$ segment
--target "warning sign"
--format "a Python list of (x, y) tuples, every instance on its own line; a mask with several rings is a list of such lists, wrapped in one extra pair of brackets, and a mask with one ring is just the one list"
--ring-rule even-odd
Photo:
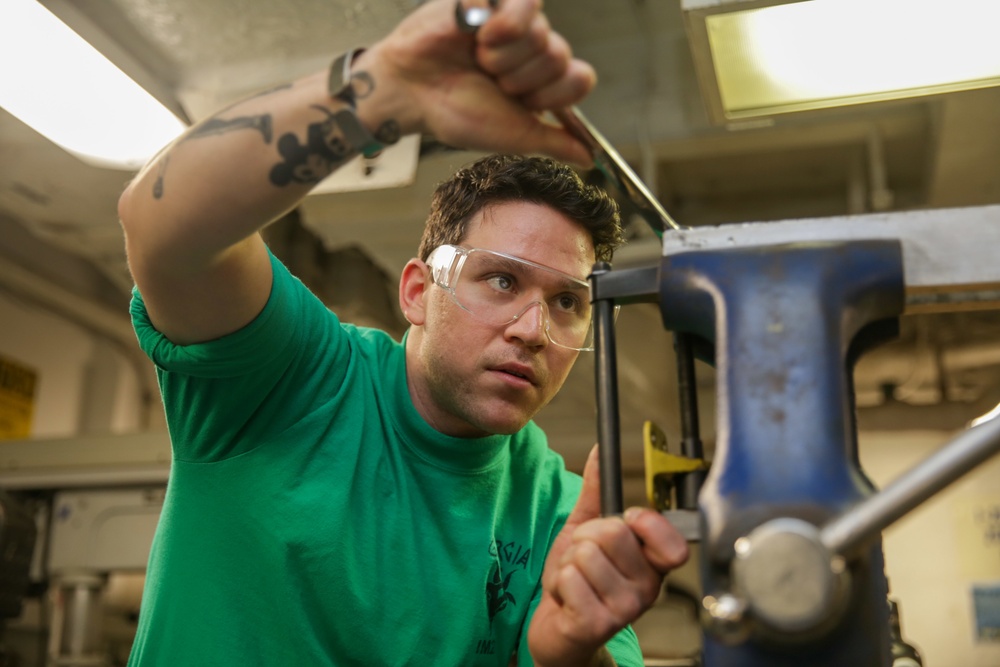
[(31, 369), (0, 356), (0, 439), (14, 439), (25, 438), (30, 435), (34, 406), (37, 374)]
[(976, 639), (981, 642), (1000, 642), (1000, 585), (976, 585), (972, 589), (976, 626)]

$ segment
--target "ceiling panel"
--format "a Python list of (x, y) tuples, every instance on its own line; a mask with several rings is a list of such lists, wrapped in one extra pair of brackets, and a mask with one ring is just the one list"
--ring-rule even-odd
[[(600, 77), (595, 93), (581, 105), (595, 125), (624, 152), (682, 225), (844, 214), (871, 210), (874, 174), (881, 173), (896, 209), (1000, 203), (1000, 135), (996, 128), (997, 90), (785, 117), (769, 122), (728, 127), (710, 125), (700, 94), (677, 2), (653, 0), (547, 0), (550, 22), (565, 34), (578, 54), (592, 61)], [(45, 5), (85, 26), (126, 69), (154, 82), (161, 96), (175, 98), (195, 120), (242, 94), (321, 67), (346, 47), (372, 43), (415, 6), (414, 0), (314, 0), (206, 2), (197, 0), (44, 0)], [(0, 218), (24, 233), (6, 235), (0, 255), (16, 255), (22, 263), (71, 252), (93, 267), (126, 299), (129, 282), (116, 212), (117, 198), (132, 174), (86, 166), (0, 110)], [(298, 209), (298, 222), (318, 253), (359, 252), (384, 279), (375, 280), (381, 302), (393, 303), (396, 274), (414, 250), (433, 185), (474, 155), (444, 152), (421, 160), (413, 185), (395, 189), (311, 197)], [(654, 312), (647, 307), (623, 313), (620, 320), (622, 407), (631, 461), (635, 462), (637, 429), (645, 417), (676, 424), (671, 341)], [(583, 361), (563, 395), (541, 417), (559, 448), (574, 457), (594, 442), (592, 367)], [(946, 335), (942, 349), (965, 346), (964, 325), (939, 320), (934, 327)], [(988, 381), (965, 372), (953, 382), (985, 386)], [(881, 157), (874, 160), (869, 137), (879, 137)], [(27, 251), (31, 244), (45, 244), (55, 255)], [(1000, 334), (983, 323), (986, 341), (995, 342)], [(865, 382), (875, 388), (880, 377), (875, 371)], [(66, 114), (84, 100), (67, 100)], [(710, 404), (704, 423), (711, 433)], [(711, 370), (702, 370), (710, 387)]]

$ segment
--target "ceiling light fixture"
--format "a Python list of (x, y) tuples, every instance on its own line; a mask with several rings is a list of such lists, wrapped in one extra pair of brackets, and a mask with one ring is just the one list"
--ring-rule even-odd
[(946, 3), (914, 2), (910, 0), (814, 0), (786, 2), (742, 0), (683, 0), (686, 23), (702, 85), (713, 121), (723, 122), (817, 109), (906, 98), (1000, 85), (1000, 51), (996, 47), (995, 28), (1000, 20), (1000, 4), (994, 0), (950, 0)]
[(161, 148), (183, 132), (185, 124), (158, 101), (65, 24), (35, 0), (1, 0), (0, 5), (0, 62), (4, 63), (0, 84), (0, 106), (27, 125), (85, 162), (98, 166), (132, 170), (139, 168)]

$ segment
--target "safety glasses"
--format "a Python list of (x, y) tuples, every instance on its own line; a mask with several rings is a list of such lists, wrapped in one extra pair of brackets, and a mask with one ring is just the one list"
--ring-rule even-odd
[(500, 327), (514, 323), (534, 306), (538, 306), (542, 314), (546, 336), (555, 345), (574, 350), (593, 351), (593, 332), (589, 283), (552, 268), (500, 252), (442, 244), (431, 253), (427, 261), (433, 282), (449, 293), (456, 304), (483, 322)]

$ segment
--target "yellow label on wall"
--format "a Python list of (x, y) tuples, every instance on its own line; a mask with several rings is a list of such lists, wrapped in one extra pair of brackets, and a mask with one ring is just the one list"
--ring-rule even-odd
[(957, 546), (963, 572), (969, 579), (981, 581), (1000, 580), (1000, 494), (971, 496), (958, 499), (955, 504)]
[(30, 435), (33, 414), (37, 376), (36, 371), (0, 356), (0, 439), (15, 439), (26, 438)]

